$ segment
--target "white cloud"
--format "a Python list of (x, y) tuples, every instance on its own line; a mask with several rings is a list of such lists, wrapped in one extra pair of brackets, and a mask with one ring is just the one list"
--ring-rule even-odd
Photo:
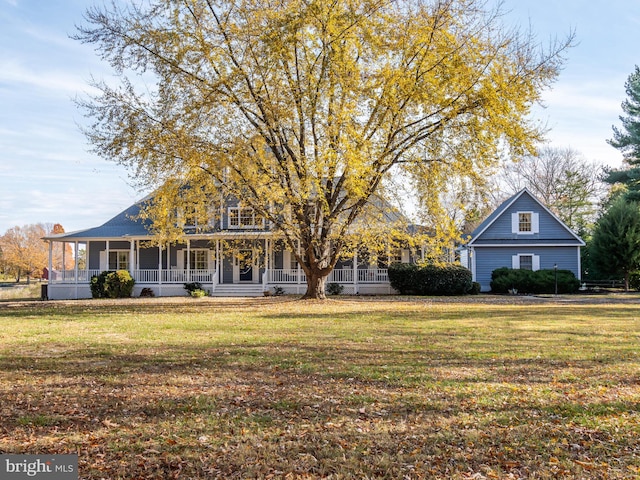
[(92, 94), (96, 93), (95, 89), (89, 86), (86, 80), (75, 74), (62, 71), (48, 70), (37, 70), (32, 68), (28, 68), (21, 64), (15, 61), (5, 60), (0, 65), (0, 82), (4, 82), (15, 85), (17, 89), (23, 89), (28, 86), (35, 87), (42, 93), (46, 93), (51, 96), (58, 96), (62, 93), (66, 94), (70, 97), (78, 93), (85, 92)]

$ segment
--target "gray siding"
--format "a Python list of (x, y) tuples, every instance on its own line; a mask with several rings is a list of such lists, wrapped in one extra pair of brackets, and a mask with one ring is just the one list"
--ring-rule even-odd
[(560, 269), (572, 271), (580, 279), (579, 252), (579, 247), (531, 247), (523, 246), (521, 247), (477, 247), (474, 254), (475, 272), (475, 281), (480, 283), (483, 291), (490, 291), (491, 274), (495, 269), (503, 267), (512, 268), (512, 256), (519, 254), (530, 254), (540, 256), (540, 269), (553, 269), (555, 264)]
[(91, 241), (88, 245), (88, 269), (100, 269), (100, 252), (106, 249), (106, 241)]
[(139, 263), (140, 269), (157, 269), (159, 262), (159, 247), (153, 247), (151, 248), (141, 248), (139, 251)]

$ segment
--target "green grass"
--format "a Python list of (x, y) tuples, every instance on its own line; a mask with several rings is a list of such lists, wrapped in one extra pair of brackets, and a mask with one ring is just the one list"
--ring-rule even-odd
[(205, 479), (210, 478), (634, 478), (640, 476), (640, 306), (635, 296), (609, 302), (604, 296), (592, 302), (583, 297), (529, 300), (492, 297), (461, 299), (345, 299), (306, 303), (283, 297), (246, 300), (152, 300), (0, 303), (0, 451), (8, 453), (79, 453), (81, 478)]

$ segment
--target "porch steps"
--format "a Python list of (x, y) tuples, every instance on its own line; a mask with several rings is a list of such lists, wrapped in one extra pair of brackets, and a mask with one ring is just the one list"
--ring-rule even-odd
[(254, 297), (263, 296), (263, 288), (262, 284), (218, 284), (210, 296), (219, 297)]

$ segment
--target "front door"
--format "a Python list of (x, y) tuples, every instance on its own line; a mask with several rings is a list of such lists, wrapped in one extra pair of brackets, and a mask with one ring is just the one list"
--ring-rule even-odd
[(253, 271), (254, 267), (253, 254), (253, 249), (243, 249), (239, 250), (237, 258), (238, 270), (238, 277), (240, 282), (253, 282)]

